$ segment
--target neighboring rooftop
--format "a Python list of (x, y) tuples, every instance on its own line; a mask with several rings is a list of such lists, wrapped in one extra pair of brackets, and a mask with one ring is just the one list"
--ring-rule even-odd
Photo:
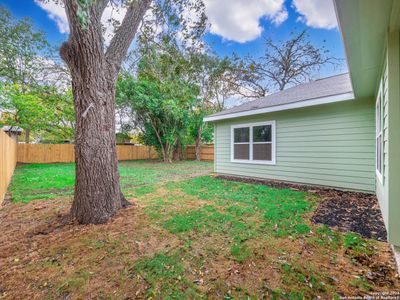
[[(268, 108), (281, 107), (284, 105), (289, 105), (286, 109), (302, 107), (302, 103), (308, 103), (312, 100), (319, 100), (324, 99), (328, 101), (327, 103), (344, 100), (349, 100), (353, 98), (353, 92), (350, 77), (348, 73), (346, 73), (320, 79), (307, 83), (292, 87), (287, 89), (243, 104), (220, 112), (212, 115), (205, 118), (205, 121), (214, 121), (214, 120), (231, 118), (252, 114), (265, 113)], [(300, 104), (292, 107), (289, 104)], [(314, 101), (314, 105), (323, 103), (321, 103)], [(275, 111), (279, 109), (272, 109), (269, 111)], [(311, 105), (303, 105), (307, 107)], [(252, 113), (246, 113), (247, 112), (254, 112)]]
[(3, 126), (2, 130), (8, 133), (12, 133), (20, 135), (22, 133), (23, 129), (17, 126)]

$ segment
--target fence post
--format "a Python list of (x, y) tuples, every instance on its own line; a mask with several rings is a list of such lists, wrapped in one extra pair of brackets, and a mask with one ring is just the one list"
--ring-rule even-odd
[(17, 144), (15, 140), (14, 140), (4, 133), (4, 131), (0, 129), (0, 167), (1, 165), (0, 172), (0, 207), (3, 202), (7, 189), (16, 166), (17, 158)]

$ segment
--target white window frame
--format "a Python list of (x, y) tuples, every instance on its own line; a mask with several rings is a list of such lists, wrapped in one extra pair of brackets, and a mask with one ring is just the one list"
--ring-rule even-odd
[[(383, 108), (382, 89), (380, 84), (375, 104), (375, 127), (376, 131), (375, 140), (375, 165), (376, 175), (380, 182), (383, 183), (383, 145), (383, 120), (382, 116), (383, 112), (382, 111)], [(378, 139), (380, 136), (380, 157), (378, 157)], [(378, 160), (380, 160), (380, 162), (381, 170), (378, 170)], [(379, 125), (380, 130), (378, 132), (378, 121), (380, 126)], [(379, 107), (379, 111), (380, 113), (378, 117), (378, 105)]]
[[(271, 120), (273, 121), (269, 121), (250, 123), (237, 124), (231, 126), (231, 162), (238, 163), (259, 164), (272, 165), (276, 165), (276, 120)], [(253, 143), (253, 127), (260, 126), (264, 126), (269, 124), (271, 127), (271, 142), (259, 142)], [(267, 161), (268, 160), (253, 160), (253, 144), (271, 144), (271, 160)], [(249, 160), (243, 159), (234, 159), (234, 144), (249, 144)], [(234, 143), (234, 129), (239, 128), (246, 128), (247, 126), (249, 129), (249, 143)]]

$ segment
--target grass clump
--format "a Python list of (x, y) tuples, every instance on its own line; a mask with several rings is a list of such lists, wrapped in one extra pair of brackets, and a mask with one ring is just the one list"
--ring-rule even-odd
[(350, 250), (355, 254), (366, 255), (371, 255), (373, 252), (372, 245), (370, 245), (366, 239), (362, 238), (359, 234), (351, 232), (344, 234), (344, 247)]
[(347, 232), (343, 237), (343, 245), (346, 250), (346, 254), (351, 258), (352, 263), (356, 265), (361, 264), (365, 261), (370, 260), (372, 256), (376, 254), (374, 247), (374, 241), (365, 239), (358, 234), (351, 232)]
[(248, 258), (252, 256), (252, 250), (246, 245), (241, 237), (238, 236), (233, 239), (233, 242), (230, 249), (230, 252), (235, 261), (239, 262), (243, 262), (244, 261)]
[(156, 186), (154, 185), (150, 185), (150, 184), (148, 185), (140, 186), (134, 189), (133, 194), (136, 197), (142, 197), (149, 194), (154, 193), (156, 190)]
[[(281, 264), (282, 275), (283, 273), (282, 279), (286, 287), (290, 287), (287, 291), (291, 297), (295, 295), (294, 299), (300, 299), (309, 298), (316, 294), (323, 293), (327, 292), (329, 290), (334, 291), (335, 287), (330, 284), (328, 279), (324, 278), (324, 276), (310, 264), (306, 264), (296, 259), (291, 262), (286, 262)], [(296, 296), (302, 296), (299, 298)]]
[(150, 287), (147, 291), (147, 297), (151, 297), (162, 296), (163, 299), (186, 299), (196, 297), (197, 292), (194, 286), (184, 275), (184, 269), (180, 261), (179, 254), (169, 255), (165, 253), (157, 253), (154, 257), (140, 260), (134, 265), (135, 272), (139, 273), (150, 286)]
[(92, 275), (92, 273), (84, 269), (81, 269), (75, 273), (71, 278), (67, 279), (67, 281), (59, 286), (57, 290), (57, 294), (61, 297), (62, 295), (66, 297), (71, 293), (78, 291), (83, 292), (86, 285), (88, 281)]
[(373, 290), (373, 288), (371, 284), (362, 276), (358, 276), (353, 280), (350, 281), (350, 285), (354, 287), (356, 287), (364, 291), (369, 291)]
[(318, 226), (315, 230), (315, 234), (312, 236), (308, 238), (308, 242), (317, 246), (321, 246), (328, 247), (329, 250), (337, 250), (342, 244), (342, 239), (343, 241), (342, 235), (341, 233), (337, 231), (332, 229), (326, 225), (321, 225), (323, 226)]
[(172, 233), (180, 233), (192, 230), (201, 230), (205, 229), (209, 231), (222, 231), (226, 227), (228, 223), (235, 223), (236, 221), (232, 216), (228, 214), (224, 214), (216, 210), (216, 208), (210, 205), (206, 205), (197, 210), (189, 210), (183, 213), (179, 213), (174, 216), (168, 220), (164, 223), (164, 227)]

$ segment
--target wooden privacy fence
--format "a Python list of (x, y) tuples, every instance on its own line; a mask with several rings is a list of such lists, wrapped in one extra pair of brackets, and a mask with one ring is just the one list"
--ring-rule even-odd
[[(17, 161), (21, 163), (57, 163), (62, 162), (66, 163), (75, 161), (74, 148), (74, 144), (18, 144)], [(154, 148), (146, 146), (121, 145), (117, 145), (117, 154), (118, 160), (129, 160), (152, 159), (156, 159), (158, 156)], [(201, 161), (214, 161), (214, 145), (202, 145), (201, 154)], [(187, 159), (191, 160), (195, 160), (195, 146), (190, 144), (187, 148)]]
[[(201, 160), (204, 161), (214, 161), (214, 145), (212, 144), (205, 144), (201, 146)], [(191, 145), (187, 146), (187, 154), (186, 158), (189, 160), (193, 160), (196, 158), (195, 153), (195, 147), (194, 145)]]
[(6, 192), (16, 165), (17, 159), (17, 143), (3, 132), (4, 131), (0, 130), (0, 206), (3, 201)]
[[(75, 161), (74, 148), (74, 144), (18, 144), (18, 149), (17, 153), (18, 158), (17, 161), (23, 163), (55, 163), (62, 162), (66, 163)], [(117, 154), (118, 160), (129, 160), (152, 159), (157, 159), (157, 152), (151, 147), (145, 146), (121, 145), (117, 145)]]
[[(4, 132), (0, 130), (0, 204), (2, 203), (17, 162), (24, 163), (66, 163), (75, 161), (74, 148), (74, 144), (17, 144), (14, 140), (7, 136)], [(127, 160), (156, 159), (158, 156), (154, 148), (146, 146), (117, 145), (117, 154), (118, 160)], [(201, 161), (214, 161), (214, 145), (202, 145), (201, 152)], [(195, 146), (190, 144), (187, 148), (186, 158), (190, 160), (195, 160)]]

